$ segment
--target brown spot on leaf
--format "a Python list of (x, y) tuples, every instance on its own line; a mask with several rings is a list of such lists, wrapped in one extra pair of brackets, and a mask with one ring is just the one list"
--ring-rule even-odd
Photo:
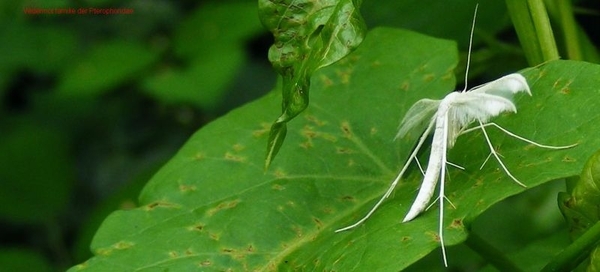
[(128, 249), (134, 246), (135, 244), (133, 242), (125, 241), (120, 241), (116, 243), (112, 246), (115, 249), (119, 250), (123, 250)]
[(222, 202), (217, 205), (217, 206), (213, 208), (208, 210), (207, 213), (210, 216), (212, 216), (218, 212), (223, 211), (221, 210), (226, 210), (234, 208), (238, 205), (237, 204), (241, 202), (239, 198), (235, 200)]
[(331, 142), (336, 142), (337, 140), (338, 139), (334, 136), (328, 133), (320, 133), (319, 136), (324, 139)]
[(410, 85), (409, 81), (404, 81), (400, 86), (400, 90), (404, 91), (408, 91), (410, 89)]
[(450, 227), (452, 228), (459, 229), (463, 229), (464, 227), (462, 219), (454, 219), (451, 224)]
[(305, 125), (301, 131), (301, 134), (305, 137), (311, 139), (316, 137), (317, 135), (317, 133), (312, 126), (306, 125)]
[(212, 261), (210, 260), (205, 260), (199, 263), (201, 264), (198, 264), (202, 267), (207, 267), (212, 266)]
[(560, 85), (561, 78), (560, 80), (560, 78), (556, 80), (553, 84), (553, 88), (555, 88)]
[(318, 218), (314, 217), (313, 220), (317, 226), (318, 229), (321, 229), (323, 225), (323, 223)]
[(194, 185), (190, 185), (180, 184), (179, 186), (179, 190), (182, 192), (187, 192), (196, 191), (197, 187)]
[(189, 227), (188, 226), (188, 230), (193, 231), (202, 232), (205, 226), (205, 225), (200, 223)]
[(233, 161), (238, 162), (245, 162), (246, 160), (246, 158), (242, 156), (235, 155), (229, 152), (226, 152), (224, 156), (225, 160)]
[(440, 238), (437, 232), (427, 231), (426, 234), (431, 237), (434, 241), (439, 243), (440, 242)]
[(377, 135), (378, 129), (374, 127), (373, 127), (372, 127), (370, 131), (371, 136), (375, 135), (376, 133)]
[(301, 237), (303, 236), (303, 232), (301, 227), (299, 226), (292, 226), (292, 230), (295, 232), (297, 237)]
[(349, 159), (347, 165), (350, 167), (355, 165), (356, 164), (354, 160), (353, 159)]
[(336, 149), (336, 153), (339, 154), (351, 154), (355, 153), (355, 151), (349, 148), (341, 147), (337, 147)]
[(351, 76), (352, 72), (352, 70), (351, 69), (347, 69), (343, 71), (340, 70), (336, 71), (336, 75), (337, 74), (339, 78), (341, 83), (345, 85), (347, 85), (350, 81)]
[(216, 233), (210, 233), (209, 236), (209, 238), (213, 240), (218, 241), (220, 240), (220, 235)]
[(279, 191), (281, 191), (285, 189), (285, 187), (279, 184), (274, 184), (270, 187), (273, 189)]
[(205, 155), (201, 152), (197, 152), (196, 154), (195, 152), (193, 159), (197, 161), (203, 160), (205, 157)]
[(104, 256), (108, 256), (112, 254), (113, 250), (114, 249), (108, 248), (100, 248), (95, 251), (95, 255)]
[(353, 137), (352, 136), (352, 133), (351, 128), (349, 122), (345, 121), (344, 120), (341, 124), (340, 129), (341, 129), (344, 136), (344, 137), (349, 138)]
[(354, 202), (357, 200), (352, 196), (343, 196), (342, 199), (343, 201)]
[(312, 115), (305, 115), (305, 119), (316, 125), (320, 127), (328, 123), (325, 121), (319, 120), (316, 116)]
[(446, 71), (446, 72), (442, 77), (441, 76), (442, 80), (448, 81), (449, 80), (453, 80), (455, 78), (455, 74), (454, 74), (453, 70), (449, 70), (451, 71)]
[(313, 145), (312, 141), (304, 141), (306, 142), (302, 142), (298, 145), (304, 149), (309, 149), (313, 147)]
[(233, 146), (233, 150), (236, 152), (239, 152), (245, 149), (245, 146), (241, 144), (236, 144)]
[(578, 161), (574, 158), (569, 156), (565, 156), (564, 158), (563, 156), (562, 162), (573, 163), (571, 162), (575, 162)]
[(423, 80), (426, 82), (430, 82), (434, 80), (435, 79), (435, 75), (433, 74), (427, 74), (423, 76)]
[(328, 77), (322, 74), (321, 73), (320, 80), (324, 83), (322, 84), (326, 87), (329, 87), (333, 85), (333, 81)]
[(145, 210), (149, 211), (153, 210), (157, 208), (177, 208), (178, 206), (178, 205), (171, 203), (163, 201), (156, 201), (145, 206)]
[(276, 178), (284, 178), (288, 175), (280, 168), (278, 168), (278, 169), (273, 172), (275, 173), (273, 173)]
[(265, 122), (261, 123), (261, 128), (253, 131), (252, 134), (255, 137), (261, 137), (269, 132), (270, 130), (271, 125), (268, 123), (263, 123)]

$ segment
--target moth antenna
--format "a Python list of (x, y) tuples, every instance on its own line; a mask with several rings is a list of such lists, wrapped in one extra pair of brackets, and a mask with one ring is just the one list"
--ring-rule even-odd
[(474, 31), (476, 20), (478, 8), (478, 4), (476, 4), (476, 5), (472, 22), (472, 25), (470, 35), (468, 51), (466, 69), (465, 74), (465, 78), (464, 83), (465, 81), (464, 89), (461, 91), (464, 92), (467, 90), (468, 75), (470, 66), (472, 46)]

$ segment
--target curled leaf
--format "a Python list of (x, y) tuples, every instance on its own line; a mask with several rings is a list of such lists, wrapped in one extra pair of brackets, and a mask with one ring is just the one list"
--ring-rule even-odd
[(568, 193), (564, 193), (559, 196), (561, 210), (566, 218), (570, 227), (571, 236), (574, 240), (600, 219), (600, 152), (596, 152), (587, 162), (579, 179), (575, 181), (574, 185), (570, 188)]
[(262, 22), (274, 35), (275, 41), (269, 51), (269, 58), (275, 69), (283, 78), (282, 93), (282, 113), (272, 125), (269, 135), (265, 167), (268, 167), (279, 150), (286, 136), (287, 123), (300, 113), (308, 106), (309, 100), (310, 77), (318, 69), (334, 63), (348, 54), (360, 44), (365, 36), (366, 28), (359, 11), (361, 0), (305, 0), (301, 1), (283, 0), (259, 0), (259, 15)]
[(568, 192), (559, 194), (558, 200), (560, 209), (569, 226), (569, 230), (573, 243), (559, 255), (546, 267), (546, 271), (572, 270), (584, 260), (589, 257), (588, 271), (598, 271), (599, 267), (600, 251), (597, 246), (600, 236), (600, 151), (593, 154), (586, 164), (579, 179), (573, 178), (568, 180)]

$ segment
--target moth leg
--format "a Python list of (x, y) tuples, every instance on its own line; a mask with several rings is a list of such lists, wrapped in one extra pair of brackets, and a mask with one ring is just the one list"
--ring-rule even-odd
[[(423, 176), (425, 176), (425, 172), (417, 157), (414, 158), (414, 159)], [(454, 167), (464, 171), (465, 169), (466, 168), (462, 166), (448, 161), (445, 163)]]
[(466, 168), (462, 166), (448, 161), (445, 163), (447, 164), (454, 167), (464, 171), (465, 169)]
[(490, 152), (484, 161), (481, 165), (479, 169), (480, 170), (482, 170), (485, 165), (492, 155), (492, 153)]
[(478, 120), (479, 124), (479, 126), (481, 129), (485, 138), (491, 153), (496, 159), (502, 168), (509, 177), (518, 184), (523, 187), (527, 187), (526, 185), (521, 182), (515, 177), (512, 174), (507, 168), (502, 161), (497, 153), (494, 149), (483, 124), (480, 120)]
[(435, 124), (435, 120), (432, 120), (425, 131), (421, 136), (417, 145), (411, 154), (400, 172), (396, 177), (389, 187), (385, 193), (379, 200), (363, 218), (359, 220), (355, 223), (346, 227), (337, 230), (334, 232), (339, 232), (351, 229), (356, 227), (361, 224), (368, 219), (383, 202), (390, 195), (405, 172), (413, 159), (415, 159), (419, 151)]
[[(440, 198), (439, 196), (433, 200), (432, 203), (429, 204), (425, 210), (429, 210)], [(456, 208), (456, 207), (450, 199), (444, 195), (443, 196), (444, 200), (446, 200), (455, 210)], [(458, 168), (464, 171), (464, 167), (456, 165), (454, 166)], [(447, 174), (447, 175), (448, 180), (452, 179), (451, 178), (449, 174)], [(453, 165), (452, 163), (448, 162), (446, 162), (446, 164)], [(447, 167), (446, 170), (447, 171), (448, 171)]]
[[(455, 210), (456, 208), (456, 207), (453, 203), (448, 197), (444, 196), (443, 195), (444, 200), (448, 202), (448, 204), (450, 204)], [(427, 210), (433, 206), (439, 199), (439, 197), (438, 197), (424, 210)]]
[(414, 159), (423, 176), (425, 176), (425, 172), (418, 158), (419, 157), (415, 157)]
[(493, 126), (499, 129), (508, 135), (512, 137), (520, 140), (534, 145), (541, 148), (552, 149), (564, 149), (571, 148), (578, 145), (578, 143), (562, 146), (556, 146), (541, 144), (518, 135), (508, 130), (493, 122), (490, 122), (482, 125), (480, 121), (480, 126), (475, 127), (467, 129), (461, 132), (460, 135), (476, 130), (481, 127)]
[[(483, 168), (487, 163), (487, 161), (491, 158), (492, 154), (491, 152), (490, 152), (480, 167), (479, 170), (483, 169)], [(497, 154), (501, 157), (505, 157), (502, 154), (498, 153)]]

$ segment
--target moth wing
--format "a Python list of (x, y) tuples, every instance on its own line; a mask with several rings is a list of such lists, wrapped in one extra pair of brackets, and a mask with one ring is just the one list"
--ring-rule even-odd
[(531, 92), (526, 79), (522, 75), (517, 73), (513, 73), (500, 78), (491, 82), (475, 87), (467, 92), (474, 93), (484, 93), (492, 95), (497, 96), (503, 97), (512, 101), (514, 94), (521, 92), (525, 92), (531, 96)]
[(464, 126), (476, 120), (480, 120), (484, 122), (495, 116), (499, 115), (500, 113), (509, 111), (512, 112), (516, 112), (516, 106), (513, 101), (504, 97), (490, 94), (480, 93), (465, 93), (465, 99), (455, 101), (450, 111), (451, 118), (458, 121), (459, 125)]
[(496, 116), (503, 112), (509, 111), (516, 112), (516, 107), (513, 101), (514, 95), (519, 92), (525, 92), (531, 96), (531, 92), (526, 80), (523, 76), (517, 73), (513, 73), (500, 78), (491, 82), (475, 87), (467, 92), (463, 92), (456, 96), (453, 100), (450, 119), (455, 120), (456, 126), (463, 127), (476, 120), (480, 120), (485, 123), (491, 118)]
[(466, 92), (460, 93), (452, 100), (452, 106), (448, 111), (448, 144), (451, 149), (456, 139), (465, 127), (477, 120), (478, 120), (484, 123), (503, 112), (516, 112), (516, 107), (512, 100), (493, 94), (487, 93)]
[(399, 138), (406, 136), (409, 131), (416, 131), (420, 132), (424, 131), (428, 124), (434, 120), (438, 107), (440, 103), (440, 100), (425, 99), (421, 99), (411, 106), (400, 123), (398, 132), (394, 139)]

